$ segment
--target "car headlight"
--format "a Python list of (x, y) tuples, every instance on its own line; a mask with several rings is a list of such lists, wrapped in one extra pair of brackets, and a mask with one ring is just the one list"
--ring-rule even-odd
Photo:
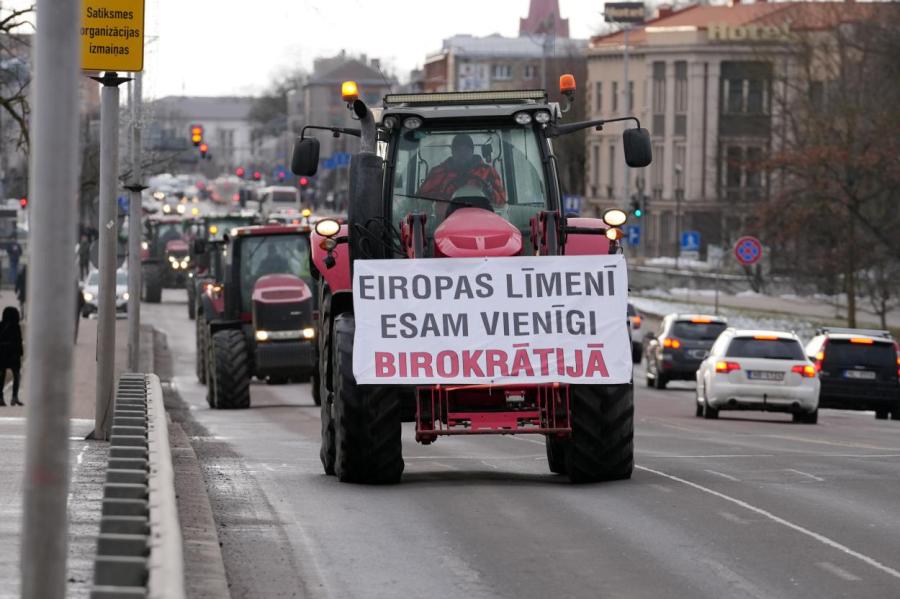
[(141, 245), (142, 250), (148, 250), (149, 248), (149, 244), (147, 241), (143, 241), (142, 240)]
[(85, 301), (93, 301), (95, 298), (94, 294), (93, 294), (89, 292), (84, 292), (84, 297)]

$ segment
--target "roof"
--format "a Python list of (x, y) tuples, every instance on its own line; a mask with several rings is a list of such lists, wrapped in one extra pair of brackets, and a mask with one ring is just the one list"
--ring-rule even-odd
[(798, 340), (797, 335), (791, 332), (759, 329), (734, 329), (733, 333), (735, 337), (775, 337), (778, 339)]
[(247, 120), (252, 107), (255, 101), (254, 97), (230, 96), (166, 96), (150, 103), (150, 109), (158, 114), (164, 113), (170, 116), (180, 116), (187, 119), (206, 120), (214, 119), (225, 120)]
[[(732, 6), (715, 6), (695, 4), (667, 15), (646, 21), (629, 32), (629, 45), (640, 45), (646, 43), (648, 33), (685, 28), (704, 30), (712, 23), (731, 26), (762, 25), (780, 25), (789, 20), (792, 30), (809, 30), (827, 29), (840, 23), (864, 18), (892, 4), (888, 2), (845, 3), (827, 2), (782, 2), (772, 3), (759, 1), (754, 4), (736, 4)], [(590, 47), (622, 44), (624, 40), (623, 31), (597, 36), (590, 40)]]
[(569, 33), (569, 19), (561, 19), (558, 0), (530, 0), (528, 17), (520, 18), (519, 35), (543, 33), (552, 28), (556, 36), (568, 39)]
[(297, 226), (275, 225), (269, 224), (265, 225), (252, 226), (236, 228), (235, 235), (240, 237), (278, 235), (304, 233), (309, 233), (309, 226)]
[(697, 314), (676, 313), (666, 316), (674, 320), (692, 320), (697, 319), (708, 320), (714, 323), (726, 323), (727, 319), (724, 317), (706, 314)]
[[(431, 56), (453, 52), (458, 57), (485, 58), (505, 57), (512, 58), (542, 58), (544, 36), (538, 35), (519, 37), (505, 37), (497, 34), (483, 37), (477, 37), (470, 35), (457, 35), (443, 40), (442, 49)], [(550, 56), (576, 54), (581, 53), (588, 45), (587, 40), (555, 38), (554, 51)]]
[(336, 67), (321, 74), (315, 74), (310, 77), (308, 81), (309, 85), (324, 84), (339, 84), (345, 81), (351, 80), (356, 82), (361, 85), (366, 85), (370, 86), (375, 85), (390, 87), (392, 79), (384, 76), (379, 70), (374, 68), (355, 59), (350, 59)]

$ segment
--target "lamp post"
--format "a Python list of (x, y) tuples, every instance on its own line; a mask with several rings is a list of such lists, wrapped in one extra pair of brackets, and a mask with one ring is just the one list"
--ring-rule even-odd
[(683, 187), (682, 176), (683, 168), (681, 164), (676, 164), (674, 168), (676, 177), (674, 194), (676, 203), (675, 212), (675, 241), (674, 245), (675, 249), (675, 268), (679, 270), (681, 219), (681, 203), (683, 199), (684, 192)]

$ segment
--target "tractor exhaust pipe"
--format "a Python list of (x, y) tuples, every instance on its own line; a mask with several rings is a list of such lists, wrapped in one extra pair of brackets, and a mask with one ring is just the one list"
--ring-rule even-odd
[(373, 114), (363, 100), (357, 99), (352, 102), (352, 110), (359, 120), (361, 128), (361, 133), (360, 152), (376, 153), (376, 145), (377, 139), (375, 122)]

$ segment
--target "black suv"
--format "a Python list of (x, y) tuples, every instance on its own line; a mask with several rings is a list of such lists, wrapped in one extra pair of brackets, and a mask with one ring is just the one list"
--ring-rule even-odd
[(716, 316), (704, 315), (670, 314), (663, 319), (658, 332), (645, 342), (646, 372), (647, 386), (663, 390), (670, 380), (695, 380), (697, 370), (718, 337), (727, 327), (726, 319)]
[(877, 419), (885, 419), (890, 415), (893, 420), (900, 420), (900, 360), (897, 343), (892, 339), (889, 332), (876, 330), (828, 328), (819, 330), (806, 347), (806, 354), (815, 363), (821, 383), (820, 407), (853, 410), (874, 410)]

